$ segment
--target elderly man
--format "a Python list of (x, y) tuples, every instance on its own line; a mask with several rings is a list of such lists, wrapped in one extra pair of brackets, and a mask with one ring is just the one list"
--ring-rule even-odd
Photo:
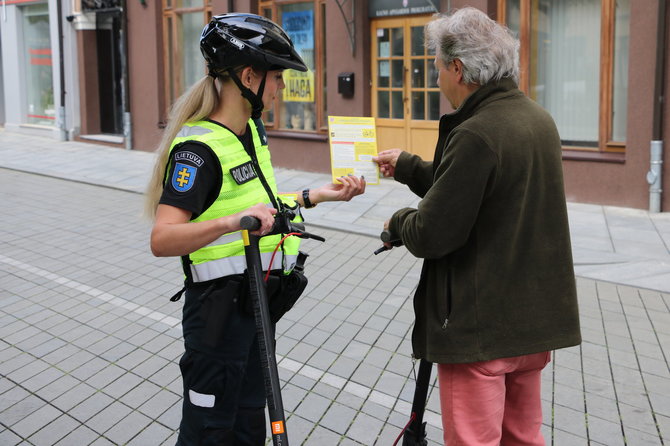
[(517, 89), (519, 42), (503, 27), (475, 8), (465, 8), (450, 15), (437, 17), (426, 26), (426, 47), (435, 50), (440, 89), (456, 111), (441, 118), (438, 143), (432, 163), (397, 149), (382, 151), (376, 159), (383, 173), (406, 185), (422, 198), (417, 209), (407, 208), (396, 211), (385, 226), (413, 255), (425, 259), (418, 289), (414, 297), (415, 323), (411, 342), (415, 356), (437, 363), (445, 444), (450, 445), (544, 445), (540, 393), (541, 371), (549, 361), (552, 350), (580, 344), (581, 338), (562, 172), (560, 139), (551, 116)]

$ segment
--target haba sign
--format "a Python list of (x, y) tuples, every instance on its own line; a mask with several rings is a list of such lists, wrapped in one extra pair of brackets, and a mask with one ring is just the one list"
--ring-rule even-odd
[(286, 70), (284, 73), (284, 78), (285, 88), (283, 91), (283, 100), (286, 102), (314, 102), (314, 75), (313, 71), (301, 72), (294, 70)]
[(373, 18), (407, 15), (425, 14), (438, 12), (435, 5), (439, 5), (439, 0), (369, 0), (369, 16)]
[[(314, 15), (312, 9), (306, 9), (295, 11), (284, 11), (282, 14), (282, 26), (294, 44), (295, 49), (303, 58), (308, 68), (313, 68), (314, 64), (313, 60), (314, 50)], [(314, 74), (312, 70), (305, 72), (301, 72), (294, 70), (286, 70), (284, 73), (284, 81), (286, 86), (283, 92), (283, 100), (286, 102), (314, 102)]]

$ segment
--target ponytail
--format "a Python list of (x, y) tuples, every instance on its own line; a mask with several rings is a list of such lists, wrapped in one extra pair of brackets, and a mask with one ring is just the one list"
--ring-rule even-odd
[(214, 77), (207, 75), (190, 87), (183, 95), (179, 97), (170, 109), (167, 126), (156, 151), (157, 157), (153, 170), (153, 174), (146, 191), (145, 204), (145, 215), (152, 221), (155, 217), (156, 211), (163, 189), (170, 150), (173, 141), (180, 130), (185, 123), (202, 120), (211, 114), (219, 104), (219, 95)]

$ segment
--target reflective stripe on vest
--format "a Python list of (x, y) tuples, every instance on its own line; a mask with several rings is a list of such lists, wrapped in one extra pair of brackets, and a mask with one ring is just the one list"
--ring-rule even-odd
[[(210, 147), (219, 160), (222, 177), (221, 189), (214, 203), (191, 222), (205, 221), (237, 213), (259, 203), (272, 207), (267, 193), (258, 177), (238, 185), (230, 170), (252, 161), (236, 135), (220, 125), (207, 121), (199, 121), (185, 124), (173, 141), (171, 150), (182, 142), (191, 141), (200, 142)], [(188, 268), (195, 283), (244, 272), (246, 268), (244, 249), (239, 232), (223, 235), (216, 240), (190, 254)], [(276, 197), (278, 192), (267, 146), (262, 144), (255, 123), (250, 119), (249, 126), (259, 165), (271, 190)], [(272, 269), (283, 269), (287, 273), (294, 267), (297, 257), (300, 241), (298, 237), (290, 237), (285, 240), (282, 250), (275, 257)], [(268, 267), (272, 252), (281, 239), (281, 235), (261, 237), (259, 244), (264, 270)], [(282, 201), (292, 206), (296, 203), (294, 196), (282, 196)]]
[[(242, 274), (247, 269), (245, 255), (240, 256), (226, 257), (195, 265), (190, 265), (190, 269), (193, 282), (202, 282), (234, 274)], [(274, 270), (278, 269), (282, 269), (282, 253), (277, 253), (271, 267), (269, 264), (272, 256), (272, 252), (265, 252), (260, 254), (262, 264), (262, 268), (265, 272), (269, 268)], [(283, 257), (286, 264), (283, 268), (286, 271), (292, 270), (297, 260), (297, 255), (285, 255)]]
[(205, 246), (210, 247), (217, 246), (226, 244), (241, 240), (241, 236), (240, 231), (231, 233), (222, 235), (222, 236)]

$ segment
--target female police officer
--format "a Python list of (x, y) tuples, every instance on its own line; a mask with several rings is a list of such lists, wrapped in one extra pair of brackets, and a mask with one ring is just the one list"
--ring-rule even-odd
[[(266, 235), (272, 227), (277, 208), (291, 207), (295, 204), (308, 208), (322, 201), (347, 201), (365, 190), (364, 178), (342, 177), (339, 183), (287, 195), (277, 195), (264, 129), (260, 117), (263, 110), (272, 106), (275, 97), (284, 86), (281, 73), (285, 69), (308, 70), (290, 39), (280, 27), (266, 18), (251, 14), (225, 14), (214, 17), (204, 29), (200, 39), (201, 50), (208, 64), (209, 73), (174, 103), (160, 149), (160, 154), (148, 192), (147, 209), (155, 219), (151, 237), (151, 249), (155, 256), (181, 256), (186, 279), (182, 327), (185, 341), (185, 353), (179, 362), (185, 389), (178, 445), (263, 445), (265, 440), (265, 395), (253, 314), (246, 309), (243, 275), (245, 265), (239, 223), (241, 216), (252, 215), (262, 222), (255, 235)], [(279, 236), (261, 238), (263, 269), (290, 272), (296, 262), (297, 242), (286, 243), (276, 261), (270, 266), (270, 255)]]

